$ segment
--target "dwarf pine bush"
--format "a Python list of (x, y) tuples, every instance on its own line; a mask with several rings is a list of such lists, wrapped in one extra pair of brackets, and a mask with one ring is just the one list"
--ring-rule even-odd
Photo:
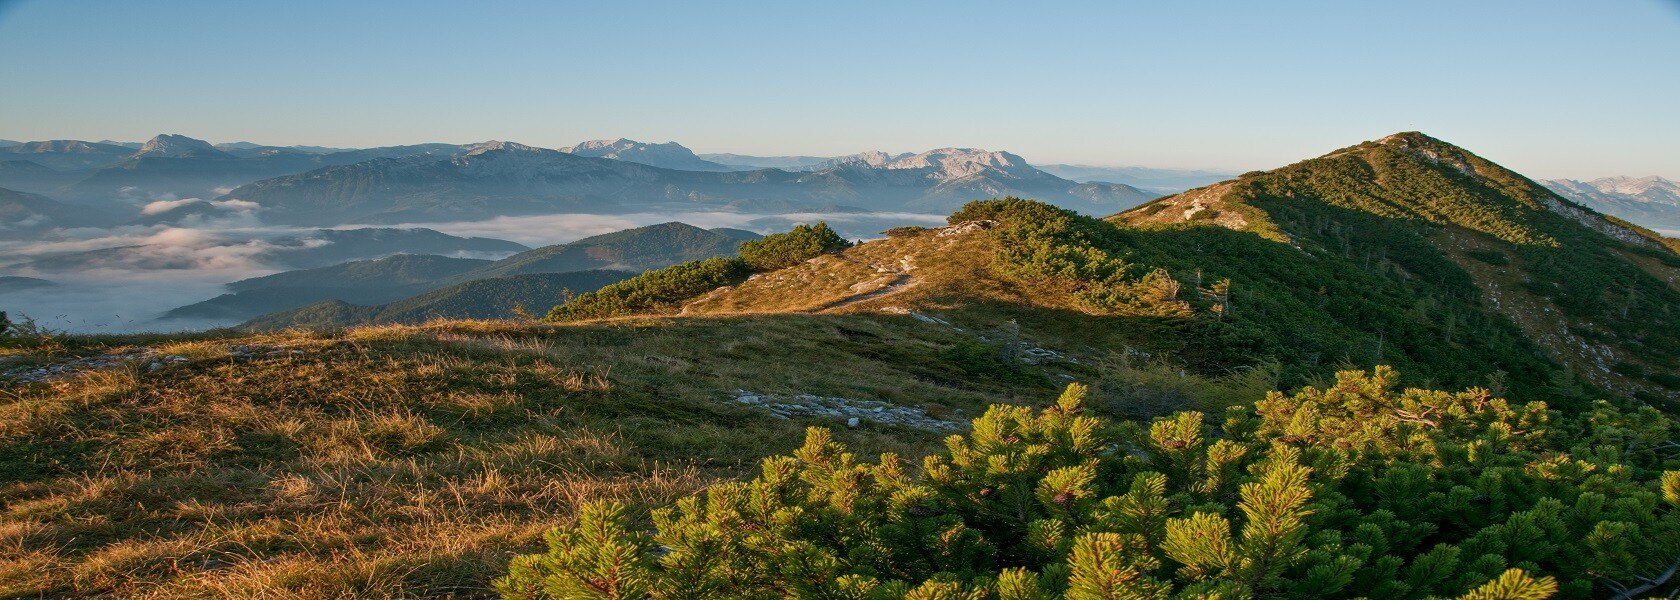
[(545, 319), (551, 321), (562, 321), (619, 316), (650, 312), (675, 312), (685, 302), (719, 287), (738, 284), (754, 274), (795, 265), (820, 255), (845, 249), (852, 245), (823, 222), (814, 226), (801, 224), (787, 232), (769, 235), (759, 239), (742, 243), (739, 257), (717, 257), (684, 263), (649, 271), (635, 277), (608, 285), (551, 308)]
[(646, 598), (1049, 599), (1327, 597), (1528, 599), (1665, 593), (1677, 584), (1663, 576), (1680, 564), (1680, 458), (1676, 452), (1676, 422), (1651, 409), (1628, 412), (1604, 404), (1569, 419), (1539, 403), (1515, 406), (1477, 389), (1457, 393), (1395, 388), (1393, 372), (1381, 367), (1373, 373), (1343, 372), (1332, 387), (1271, 396), (1251, 407), (1234, 408), (1217, 428), (1201, 413), (1184, 412), (1147, 424), (1113, 423), (1084, 411), (1085, 387), (1071, 384), (1052, 407), (994, 406), (917, 469), (891, 454), (864, 463), (817, 427), (793, 455), (766, 459), (757, 479), (715, 485), (705, 493), (653, 511), (650, 524), (615, 502), (589, 504), (575, 525), (550, 532), (548, 552), (516, 558), (497, 589), (514, 598)]
[(769, 235), (759, 239), (742, 243), (739, 252), (740, 258), (757, 271), (768, 271), (793, 266), (821, 255), (845, 249), (852, 245), (822, 221), (815, 225), (799, 224), (788, 232)]

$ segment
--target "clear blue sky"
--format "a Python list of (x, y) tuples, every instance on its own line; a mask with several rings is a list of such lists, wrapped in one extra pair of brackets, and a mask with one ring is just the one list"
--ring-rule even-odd
[(681, 142), (701, 152), (831, 155), (873, 149), (904, 151), (956, 145), (1011, 150), (1037, 162), (1245, 169), (1272, 167), (1400, 130), (1423, 130), (1536, 177), (1581, 177), (1616, 174), (1680, 176), (1680, 4), (1673, 0), (1407, 2), (1333, 1), (935, 3), (931, 2), (310, 2), (0, 0), (0, 139), (142, 139), (167, 131), (218, 141), (356, 146), (505, 139), (552, 147), (605, 136)]

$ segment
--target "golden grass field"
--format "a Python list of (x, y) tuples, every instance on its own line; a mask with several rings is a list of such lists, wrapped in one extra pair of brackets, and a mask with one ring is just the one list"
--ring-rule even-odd
[[(505, 322), (453, 322), (312, 332), (60, 339), (49, 348), (11, 349), (10, 363), (47, 362), (141, 345), (188, 359), (151, 370), (145, 361), (9, 388), (0, 399), (0, 596), (249, 597), (486, 596), (511, 555), (539, 548), (544, 530), (569, 521), (582, 500), (609, 497), (644, 505), (669, 501), (719, 479), (751, 474), (759, 458), (797, 448), (807, 425), (833, 426), (846, 444), (866, 454), (892, 450), (913, 457), (940, 448), (940, 434), (869, 422), (853, 430), (830, 418), (779, 419), (729, 402), (731, 390), (876, 399), (965, 420), (991, 403), (1044, 403), (1054, 398), (1055, 381), (1075, 376), (1115, 390), (1159, 389), (1177, 405), (1200, 397), (1212, 403), (1268, 384), (1254, 376), (1209, 381), (1146, 365), (1093, 362), (1035, 366), (1025, 377), (1002, 379), (967, 372), (945, 352), (971, 336), (903, 315), (790, 315), (637, 319), (555, 326)], [(238, 357), (230, 346), (275, 348), (274, 356)]]

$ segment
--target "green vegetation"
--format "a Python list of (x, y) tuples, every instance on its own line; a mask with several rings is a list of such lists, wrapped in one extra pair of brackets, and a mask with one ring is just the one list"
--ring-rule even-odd
[(1413, 231), (1384, 226), (1375, 216), (1367, 223), (1356, 213), (1340, 214), (1366, 232), (1333, 251), (1311, 254), (1256, 234), (1203, 224), (1140, 228), (1120, 227), (1036, 202), (1008, 199), (974, 202), (950, 218), (953, 223), (981, 220), (997, 221), (990, 233), (1000, 240), (999, 260), (1007, 274), (1071, 289), (1084, 308), (1103, 314), (1158, 317), (1170, 324), (1164, 333), (1176, 342), (1174, 354), (1203, 372), (1219, 373), (1237, 366), (1276, 362), (1283, 387), (1295, 388), (1328, 376), (1340, 367), (1388, 364), (1420, 374), (1411, 384), (1473, 386), (1504, 379), (1519, 398), (1551, 398), (1579, 404), (1583, 391), (1559, 391), (1573, 384), (1558, 366), (1541, 358), (1539, 350), (1517, 327), (1479, 302), (1469, 276)]
[(647, 272), (635, 277), (605, 286), (595, 291), (581, 295), (569, 302), (555, 306), (547, 315), (547, 320), (560, 321), (621, 316), (642, 313), (670, 313), (679, 308), (682, 302), (721, 286), (736, 284), (752, 274), (751, 268), (739, 258), (713, 258), (680, 264)]
[(1083, 387), (1072, 384), (1052, 408), (995, 406), (916, 470), (897, 455), (885, 454), (874, 464), (861, 462), (825, 430), (813, 428), (794, 456), (768, 458), (752, 481), (723, 483), (651, 513), (654, 533), (646, 533), (637, 514), (618, 502), (591, 502), (575, 525), (550, 533), (548, 552), (517, 558), (498, 587), (512, 598), (608, 598), (771, 597), (1075, 599), (1198, 597), (1409, 598), (1462, 595), (1468, 598), (1582, 598), (1610, 592), (1632, 595), (1661, 588), (1655, 581), (1680, 561), (1680, 466), (1671, 447), (1680, 426), (1650, 408), (1628, 414), (1604, 404), (1579, 417), (1565, 417), (1540, 403), (1513, 406), (1478, 389), (1458, 393), (1394, 388), (1392, 371), (1344, 372), (1330, 388), (1272, 395), (1251, 408), (1235, 408), (1217, 430), (1195, 411), (1157, 419), (1148, 427), (1113, 423), (1085, 413)]
[[(751, 475), (759, 458), (798, 447), (805, 426), (843, 423), (822, 416), (780, 420), (728, 400), (734, 388), (785, 396), (804, 393), (885, 400), (904, 406), (939, 406), (960, 421), (989, 405), (1041, 395), (1043, 387), (964, 379), (963, 369), (938, 357), (962, 336), (906, 317), (766, 315), (756, 318), (683, 318), (553, 326), (499, 322), (457, 322), (259, 335), (230, 332), (164, 336), (56, 336), (53, 350), (27, 339), (12, 340), (54, 357), (16, 357), (53, 362), (144, 347), (189, 360), (152, 369), (143, 361), (38, 383), (5, 380), (0, 415), (0, 597), (325, 598), (491, 596), (490, 581), (505, 573), (508, 556), (540, 548), (543, 531), (573, 518), (583, 501), (609, 498), (636, 505), (665, 503), (714, 481)], [(937, 449), (941, 434), (867, 421), (836, 435), (854, 447), (917, 456)], [(261, 348), (251, 357), (234, 354), (239, 347)]]
[(1083, 304), (1095, 310), (1125, 315), (1190, 316), (1189, 305), (1178, 299), (1179, 284), (1160, 269), (1144, 269), (1125, 260), (1124, 242), (1113, 225), (1043, 203), (1015, 198), (971, 202), (948, 219), (953, 224), (975, 221), (996, 221), (1003, 225), (995, 231), (1002, 242), (1001, 258), (1011, 274), (1030, 278), (1059, 279), (1074, 285), (1074, 295)]
[(803, 224), (796, 226), (789, 232), (767, 236), (761, 239), (741, 243), (740, 258), (754, 270), (760, 272), (773, 270), (795, 265), (815, 257), (849, 248), (852, 244), (840, 236), (822, 221), (814, 226)]
[[(1195, 280), (1231, 280), (1228, 298), (1234, 341), (1282, 361), (1288, 384), (1310, 380), (1332, 366), (1392, 364), (1404, 372), (1432, 377), (1411, 383), (1462, 386), (1508, 382), (1515, 398), (1546, 398), (1571, 407), (1604, 391), (1670, 407), (1680, 398), (1651, 375), (1680, 371), (1680, 289), (1670, 283), (1680, 272), (1680, 255), (1657, 244), (1655, 235), (1571, 206), (1534, 182), (1464, 150), (1418, 133), (1401, 133), (1272, 171), (1251, 173), (1226, 184), (1163, 199), (1113, 218), (1140, 229), (1121, 228), (1136, 262), (1166, 268), (1190, 289)], [(1603, 354), (1642, 364), (1642, 371), (1610, 370)], [(1214, 215), (1219, 228), (1176, 217), (1186, 213)]]
[(487, 278), (519, 274), (554, 273), (594, 270), (627, 270), (638, 272), (666, 267), (674, 264), (735, 255), (743, 239), (757, 239), (756, 234), (734, 230), (708, 230), (678, 222), (670, 222), (619, 231), (585, 238), (571, 243), (541, 247), (505, 258), (461, 276), (458, 280)]
[(546, 316), (549, 321), (565, 321), (649, 313), (658, 314), (675, 312), (684, 302), (719, 287), (738, 284), (753, 274), (798, 264), (815, 257), (850, 247), (851, 243), (842, 238), (824, 223), (820, 222), (816, 226), (800, 225), (788, 232), (770, 235), (740, 244), (740, 256), (735, 258), (714, 258), (680, 264), (652, 271), (580, 296), (569, 302), (554, 307)]

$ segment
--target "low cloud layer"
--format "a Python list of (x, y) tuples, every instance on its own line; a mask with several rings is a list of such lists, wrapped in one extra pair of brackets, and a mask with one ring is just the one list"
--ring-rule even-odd
[(793, 213), (772, 215), (724, 212), (682, 212), (678, 213), (636, 213), (611, 215), (589, 214), (558, 214), (527, 216), (507, 216), (479, 221), (401, 224), (393, 227), (426, 227), (453, 235), (487, 237), (509, 240), (534, 247), (571, 242), (586, 237), (654, 224), (676, 221), (708, 229), (723, 227), (743, 229), (763, 234), (785, 231), (795, 225), (825, 221), (843, 236), (853, 239), (876, 239), (887, 228), (906, 225), (943, 225), (947, 216), (939, 214), (910, 213)]

